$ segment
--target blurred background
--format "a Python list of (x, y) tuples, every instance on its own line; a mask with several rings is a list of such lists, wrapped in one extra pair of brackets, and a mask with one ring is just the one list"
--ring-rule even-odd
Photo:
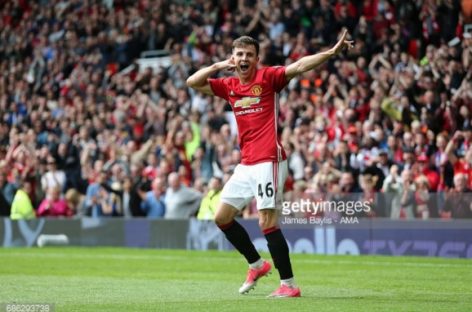
[[(261, 45), (261, 65), (284, 65), (332, 46), (342, 28), (346, 27), (355, 43), (354, 49), (291, 81), (280, 96), (279, 130), (282, 142), (288, 153), (290, 176), (286, 185), (286, 200), (359, 200), (372, 202), (372, 210), (354, 214), (360, 217), (401, 219), (472, 218), (469, 194), (472, 184), (472, 1), (437, 0), (411, 1), (380, 0), (350, 1), (229, 1), (193, 1), (7, 0), (0, 3), (0, 214), (11, 219), (27, 219), (39, 217), (136, 217), (182, 219), (212, 219), (220, 190), (240, 160), (235, 122), (230, 106), (221, 99), (196, 93), (185, 86), (186, 78), (201, 67), (229, 57), (233, 38), (246, 34), (258, 39)], [(252, 203), (243, 211), (242, 218), (252, 218), (258, 214)]]

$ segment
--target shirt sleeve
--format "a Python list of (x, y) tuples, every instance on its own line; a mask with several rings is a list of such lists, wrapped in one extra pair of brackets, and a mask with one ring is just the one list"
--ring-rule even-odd
[(215, 79), (209, 78), (208, 81), (212, 90), (215, 95), (226, 100), (228, 100), (228, 89), (224, 78), (219, 78)]
[(42, 216), (46, 215), (46, 208), (48, 204), (48, 200), (46, 199), (44, 199), (40, 204), (36, 212), (37, 217), (38, 216)]
[(146, 192), (145, 200), (141, 201), (140, 206), (141, 211), (147, 214), (149, 210), (148, 199), (148, 195)]
[(273, 67), (268, 67), (266, 73), (267, 77), (268, 77), (271, 84), (274, 89), (274, 91), (279, 92), (286, 86), (288, 82), (286, 78), (285, 71), (286, 67), (284, 66), (275, 66)]

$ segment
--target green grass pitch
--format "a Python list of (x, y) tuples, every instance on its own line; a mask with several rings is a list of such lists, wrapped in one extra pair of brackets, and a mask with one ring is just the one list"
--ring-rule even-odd
[(296, 279), (302, 291), (302, 298), (280, 299), (270, 299), (265, 297), (278, 286), (278, 275), (275, 271), (271, 276), (261, 279), (256, 288), (247, 295), (239, 295), (237, 291), (244, 279), (247, 267), (240, 255), (235, 252), (209, 252), (112, 248), (20, 248), (0, 249), (0, 303), (53, 303), (57, 311), (265, 311), (472, 311), (472, 260), (405, 257), (291, 255)]

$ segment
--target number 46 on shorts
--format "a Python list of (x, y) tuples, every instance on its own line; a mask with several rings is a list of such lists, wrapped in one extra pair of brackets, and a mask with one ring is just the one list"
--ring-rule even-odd
[(269, 198), (273, 197), (274, 195), (274, 190), (272, 184), (272, 182), (268, 182), (263, 188), (263, 185), (259, 183), (258, 186), (258, 195), (261, 199), (262, 198), (265, 196)]

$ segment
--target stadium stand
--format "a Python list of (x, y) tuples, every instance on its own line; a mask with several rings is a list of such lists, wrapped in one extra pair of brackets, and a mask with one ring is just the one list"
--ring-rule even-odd
[[(472, 13), (470, 1), (397, 1), (393, 0), (337, 1), (286, 1), (278, 0), (256, 1), (71, 0), (6, 1), (0, 3), (0, 191), (1, 214), (9, 217), (15, 191), (27, 182), (31, 202), (36, 210), (46, 198), (50, 188), (59, 188), (62, 195), (74, 193), (72, 208), (75, 216), (145, 216), (140, 204), (155, 179), (165, 180), (174, 171), (186, 187), (206, 194), (208, 181), (214, 176), (225, 179), (239, 161), (236, 127), (229, 107), (222, 100), (193, 92), (186, 87), (185, 79), (199, 67), (227, 57), (234, 38), (247, 33), (261, 41), (261, 63), (266, 65), (287, 64), (305, 55), (329, 47), (343, 27), (347, 27), (356, 44), (354, 49), (324, 66), (290, 82), (280, 98), (280, 130), (282, 142), (288, 152), (291, 176), (287, 184), (287, 198), (354, 195), (377, 203), (367, 217), (420, 218), (444, 217), (472, 218), (470, 201), (449, 199), (458, 194), (465, 195), (472, 189)], [(141, 53), (147, 51), (165, 51), (165, 62), (148, 67)], [(244, 216), (251, 217), (255, 210), (249, 206)], [(391, 200), (399, 204), (394, 209), (387, 204)]]

